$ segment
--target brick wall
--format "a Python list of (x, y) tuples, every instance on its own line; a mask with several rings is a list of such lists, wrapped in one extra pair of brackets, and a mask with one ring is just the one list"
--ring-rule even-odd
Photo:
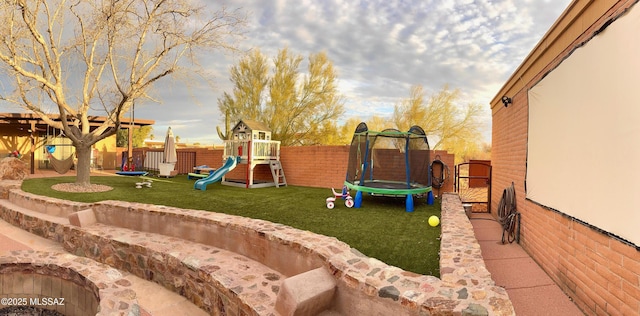
[[(329, 188), (341, 188), (345, 179), (350, 146), (293, 146), (281, 148), (281, 162), (288, 184), (292, 185)], [(196, 165), (208, 165), (215, 168), (222, 165), (222, 149), (212, 149), (196, 148)], [(270, 170), (268, 165), (257, 165), (254, 170), (254, 179), (258, 180), (273, 181)], [(429, 156), (432, 161), (437, 154), (452, 170), (455, 156), (444, 151), (432, 151)], [(240, 165), (226, 175), (228, 179), (246, 179), (247, 165)], [(441, 192), (453, 192), (453, 178), (448, 178)]]
[[(373, 168), (368, 170), (373, 171), (374, 179), (378, 180), (399, 181), (401, 182), (406, 181), (406, 170), (405, 172), (406, 165), (405, 154), (396, 149), (375, 149), (372, 154), (374, 162)], [(412, 161), (422, 162), (428, 159), (426, 153), (413, 153), (410, 158), (410, 164), (416, 163)], [(368, 171), (365, 175), (365, 179), (370, 178), (370, 174)], [(418, 171), (418, 174), (422, 175), (422, 172), (427, 172), (425, 168), (424, 170)], [(428, 168), (428, 164), (424, 167)]]
[(211, 167), (216, 168), (223, 164), (223, 149), (218, 149), (196, 148), (189, 148), (183, 150), (191, 150), (196, 152), (196, 166), (207, 165)]
[[(447, 175), (442, 187), (439, 191), (440, 193), (449, 192), (454, 192), (454, 179), (455, 155), (442, 150), (432, 150), (430, 154), (430, 160), (434, 160), (438, 158), (448, 167), (449, 171), (448, 175)], [(436, 195), (438, 192), (436, 190)]]
[[(293, 146), (281, 148), (281, 162), (288, 184), (302, 186), (330, 188), (341, 188), (345, 179), (349, 153), (349, 146)], [(177, 152), (195, 152), (195, 166), (206, 165), (215, 168), (220, 167), (223, 163), (223, 149), (197, 148), (180, 148)], [(453, 192), (453, 177), (454, 155), (440, 150), (430, 151), (430, 160), (433, 161), (437, 155), (450, 168), (450, 176), (446, 180), (441, 192)], [(273, 181), (270, 169), (267, 163), (254, 167), (254, 181)], [(245, 180), (247, 176), (247, 164), (240, 164), (226, 175), (227, 179)], [(134, 152), (156, 151), (156, 149), (136, 148)], [(398, 150), (390, 150), (390, 155), (397, 154)], [(404, 166), (404, 156), (400, 156), (400, 161)], [(404, 174), (400, 174), (398, 180), (404, 180)], [(124, 150), (118, 147), (120, 153)], [(383, 157), (386, 159), (391, 157)]]
[[(522, 214), (521, 245), (578, 305), (586, 315), (640, 315), (640, 251), (635, 246), (627, 244), (576, 219), (526, 200), (524, 187), (526, 171), (528, 110), (527, 91), (549, 71), (555, 67), (576, 46), (587, 39), (612, 16), (633, 5), (637, 1), (607, 1), (611, 6), (594, 24), (586, 28), (570, 46), (565, 49), (556, 50), (562, 52), (542, 71), (523, 83), (525, 85), (513, 95), (513, 103), (506, 108), (500, 104), (493, 106), (492, 155), (493, 174), (492, 211), (495, 214), (503, 189), (515, 182), (518, 209)], [(586, 18), (594, 14), (592, 10), (586, 9)], [(604, 1), (597, 5), (605, 5)]]
[(349, 153), (349, 146), (299, 146), (295, 147), (283, 147), (281, 150), (281, 161), (287, 180), (289, 184), (317, 187), (328, 187), (341, 188), (344, 184)]
[[(253, 172), (254, 184), (262, 182), (273, 182), (273, 177), (270, 168), (268, 164), (259, 164), (254, 167), (254, 174)], [(235, 169), (227, 173), (225, 176), (226, 179), (231, 181), (236, 180), (244, 182), (246, 181), (248, 173), (248, 164), (238, 164)], [(287, 176), (287, 182), (289, 182), (288, 175), (285, 169), (285, 176)]]

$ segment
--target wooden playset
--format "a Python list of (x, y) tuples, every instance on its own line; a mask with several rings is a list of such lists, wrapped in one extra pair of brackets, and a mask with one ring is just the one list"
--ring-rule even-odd
[[(241, 120), (231, 129), (232, 135), (231, 140), (226, 140), (223, 156), (223, 161), (230, 157), (239, 157), (237, 171), (232, 174), (225, 174), (222, 179), (222, 184), (226, 185), (250, 188), (254, 188), (274, 186), (278, 187), (287, 184), (280, 160), (280, 141), (275, 141), (271, 139), (271, 130), (264, 124), (256, 121), (248, 120)], [(257, 179), (255, 175), (256, 170), (262, 166), (268, 166), (273, 180)], [(241, 165), (245, 165), (244, 172)]]

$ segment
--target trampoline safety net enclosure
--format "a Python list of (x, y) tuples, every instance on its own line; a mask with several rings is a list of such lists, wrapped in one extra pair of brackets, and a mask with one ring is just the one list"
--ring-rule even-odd
[(406, 212), (413, 212), (413, 195), (428, 194), (427, 202), (432, 202), (431, 187), (429, 170), (430, 150), (426, 134), (420, 126), (413, 126), (406, 132), (402, 132), (396, 129), (386, 129), (382, 131), (370, 131), (364, 122), (359, 124), (354, 133), (351, 144), (345, 184), (348, 189), (357, 191), (355, 199), (355, 207), (361, 207), (363, 192), (377, 195), (406, 196)]

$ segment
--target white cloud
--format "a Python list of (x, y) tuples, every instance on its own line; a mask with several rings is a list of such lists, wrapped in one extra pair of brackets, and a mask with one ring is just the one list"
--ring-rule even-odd
[[(248, 32), (241, 46), (245, 51), (255, 46), (271, 58), (286, 45), (295, 53), (306, 56), (325, 50), (339, 72), (339, 88), (345, 99), (346, 116), (357, 115), (361, 117), (390, 114), (396, 102), (408, 96), (411, 85), (422, 84), (426, 91), (436, 92), (445, 84), (460, 89), (468, 100), (486, 105), (523, 59), (540, 39), (570, 1), (517, 0), (455, 0), (451, 1), (423, 0), (404, 1), (392, 0), (363, 1), (333, 0), (322, 1), (276, 0), (253, 1), (245, 0), (227, 0), (227, 8), (241, 7), (251, 13)], [(202, 85), (187, 93), (180, 88), (159, 89), (164, 103), (160, 106), (147, 106), (139, 114), (162, 123), (176, 119), (177, 133), (184, 139), (217, 140), (215, 126), (223, 124), (223, 119), (217, 109), (217, 99), (223, 92), (231, 89), (228, 79), (228, 68), (238, 60), (238, 56), (217, 55), (206, 57), (203, 64), (215, 77), (215, 86)]]

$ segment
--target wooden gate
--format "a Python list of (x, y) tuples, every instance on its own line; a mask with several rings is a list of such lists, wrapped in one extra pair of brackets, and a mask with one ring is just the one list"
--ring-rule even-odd
[(489, 213), (491, 209), (491, 179), (492, 169), (491, 162), (486, 160), (480, 161), (473, 161), (459, 164), (455, 166), (455, 190), (459, 195), (463, 204), (471, 204), (473, 212), (485, 212)]

